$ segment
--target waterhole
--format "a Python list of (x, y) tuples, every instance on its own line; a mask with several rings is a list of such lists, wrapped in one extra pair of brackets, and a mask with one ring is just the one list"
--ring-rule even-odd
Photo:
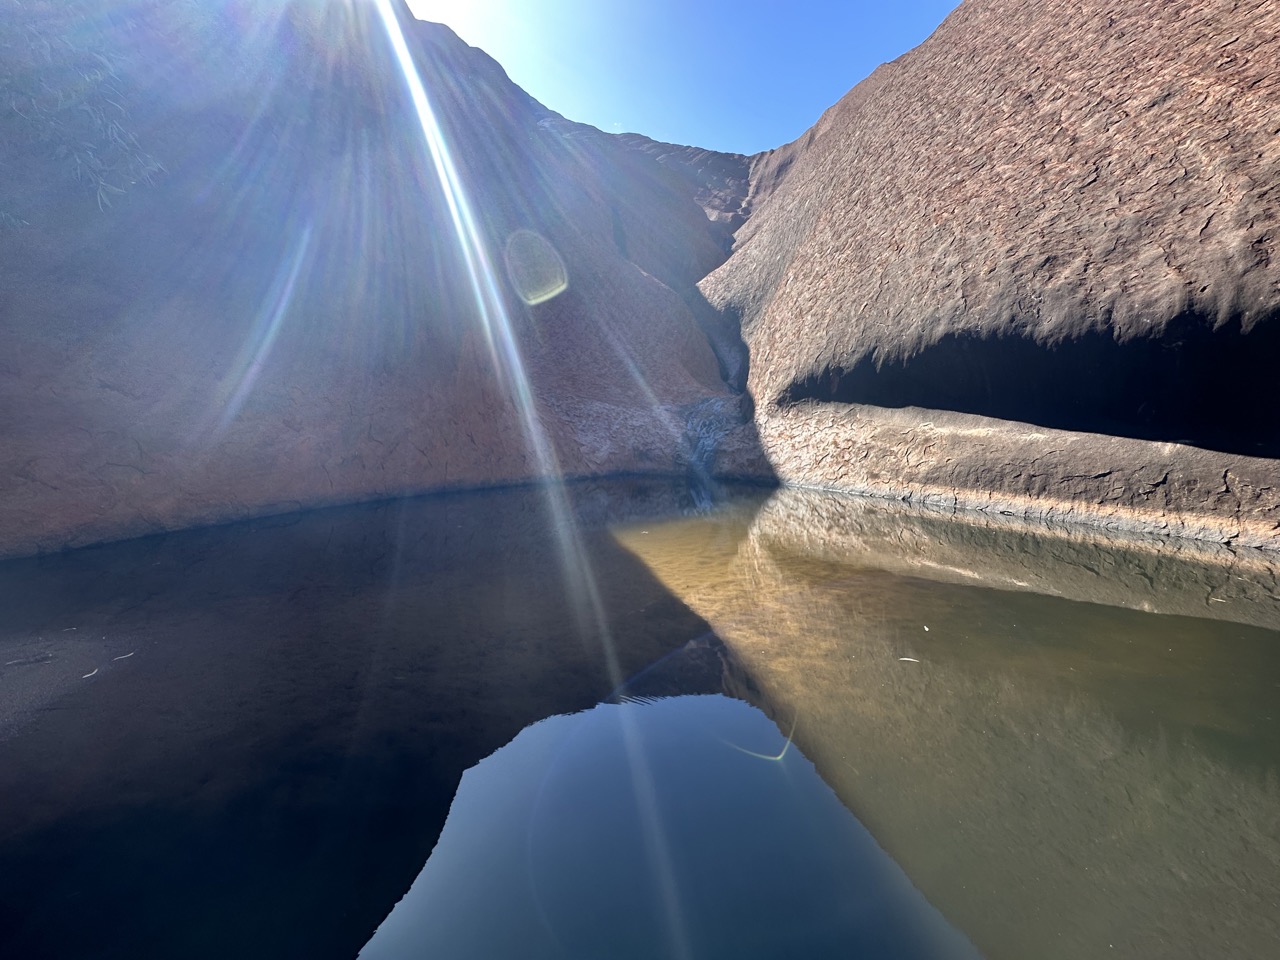
[(1270, 556), (1161, 540), (1106, 540), (1069, 528), (1035, 528), (804, 491), (727, 490), (711, 505), (673, 481), (633, 480), (422, 498), (316, 512), (150, 538), (0, 564), (0, 954), (9, 957), (452, 957), (1261, 957), (1280, 943), (1280, 592)]

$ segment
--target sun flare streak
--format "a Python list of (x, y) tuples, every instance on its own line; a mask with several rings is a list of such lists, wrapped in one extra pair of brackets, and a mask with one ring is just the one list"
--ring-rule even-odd
[[(564, 476), (553, 449), (538, 418), (536, 402), (499, 286), (494, 262), (484, 240), (461, 177), (454, 162), (436, 114), (390, 0), (374, 0), (410, 97), (428, 153), (442, 191), (463, 260), (483, 333), (497, 377), (511, 390), (521, 421), (522, 431), (541, 479), (557, 480)], [(547, 488), (555, 533), (566, 561), (584, 556), (576, 537), (568, 503), (563, 493)]]
[[(611, 682), (616, 687), (624, 681), (604, 602), (564, 487), (556, 483), (563, 475), (549, 441), (539, 421), (532, 390), (497, 280), (497, 274), (431, 102), (389, 0), (374, 0), (400, 70), (404, 77), (431, 161), (440, 184), (469, 277), (474, 300), (496, 373), (512, 392), (520, 417), (522, 429), (543, 480), (549, 518), (559, 551), (566, 586), (581, 633), (599, 639)], [(667, 916), (675, 957), (691, 956), (667, 837), (658, 817), (652, 776), (636, 731), (627, 717), (624, 721), (624, 740), (638, 788), (643, 827)], [(638, 370), (633, 373), (643, 383)]]
[(619, 672), (598, 592), (565, 492), (554, 482), (564, 475), (538, 416), (536, 402), (498, 283), (495, 264), (489, 253), (461, 177), (454, 162), (438, 119), (390, 0), (374, 1), (409, 93), (427, 150), (448, 208), (452, 226), (465, 263), (475, 305), (496, 374), (511, 391), (520, 417), (522, 432), (541, 478), (551, 482), (544, 487), (552, 526), (581, 628), (601, 636), (612, 675)]
[(497, 282), (495, 266), (484, 241), (461, 178), (445, 141), (445, 137), (402, 30), (389, 0), (374, 0), (392, 48), (397, 64), (405, 81), (417, 119), (445, 200), (464, 262), (486, 341), (499, 376), (515, 391), (520, 411), (526, 422), (528, 438), (541, 467), (555, 476), (554, 459), (536, 419), (532, 392)]
[(222, 406), (216, 432), (220, 434), (226, 431), (244, 405), (271, 353), (273, 345), (279, 334), (293, 298), (298, 279), (310, 248), (312, 233), (310, 225), (303, 232), (297, 244), (287, 275), (278, 278), (269, 297), (269, 311), (259, 318), (254, 335), (244, 349), (236, 365), (242, 371), (229, 378), (235, 385), (232, 393)]
[[(498, 283), (495, 264), (489, 253), (463, 183), (446, 142), (445, 137), (390, 0), (374, 0), (409, 93), (427, 150), (446, 202), (452, 225), (468, 272), (471, 291), (497, 376), (511, 390), (521, 421), (521, 429), (542, 480), (555, 481), (564, 476), (538, 416), (536, 402)], [(596, 633), (604, 643), (611, 673), (618, 674), (617, 659), (608, 636), (603, 606), (564, 490), (553, 482), (545, 487), (552, 526), (582, 629)]]

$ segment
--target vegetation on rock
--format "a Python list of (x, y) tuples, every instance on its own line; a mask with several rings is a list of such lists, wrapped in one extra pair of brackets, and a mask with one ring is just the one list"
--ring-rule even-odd
[(143, 18), (157, 6), (195, 6), (188, 0), (107, 4), (93, 0), (0, 0), (0, 19), (7, 27), (0, 36), (0, 169), (7, 173), (0, 181), (0, 223), (14, 227), (25, 222), (15, 193), (25, 178), (14, 175), (16, 166), (37, 160), (48, 164), (69, 182), (79, 184), (101, 210), (138, 182), (150, 182), (163, 168), (161, 162), (144, 149), (131, 122), (128, 46), (113, 40), (149, 28)]

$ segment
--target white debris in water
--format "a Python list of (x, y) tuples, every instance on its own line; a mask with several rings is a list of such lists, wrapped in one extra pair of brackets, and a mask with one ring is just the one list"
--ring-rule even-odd
[(124, 655), (113, 658), (113, 662), (116, 661), (125, 659), (133, 656), (136, 651)]
[(82, 676), (82, 679), (86, 679), (92, 677), (98, 672), (98, 668), (96, 668), (90, 673)]
[(925, 632), (928, 632), (930, 628), (926, 625), (925, 624), (923, 628)]
[(908, 657), (900, 657), (899, 660), (900, 661), (917, 663), (921, 662), (917, 659)]

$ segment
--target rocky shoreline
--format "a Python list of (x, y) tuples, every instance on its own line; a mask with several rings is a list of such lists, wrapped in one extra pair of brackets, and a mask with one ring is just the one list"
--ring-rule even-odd
[(1273, 460), (1232, 455), (1177, 445), (1052, 430), (1027, 424), (918, 408), (895, 410), (856, 405), (802, 404), (759, 421), (761, 444), (779, 480), (786, 485), (821, 488), (961, 510), (1090, 526), (1112, 531), (1160, 534), (1272, 551), (1280, 550), (1280, 489)]

